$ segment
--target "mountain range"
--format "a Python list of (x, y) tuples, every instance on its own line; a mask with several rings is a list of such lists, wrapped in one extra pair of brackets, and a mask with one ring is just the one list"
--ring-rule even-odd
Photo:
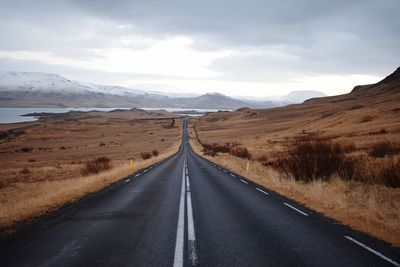
[(209, 93), (202, 95), (171, 93), (166, 93), (155, 91), (146, 91), (118, 86), (102, 85), (74, 81), (53, 73), (19, 72), (5, 71), (7, 72), (0, 72), (0, 107), (94, 107), (98, 108), (103, 107), (135, 107), (158, 108), (181, 108), (194, 109), (198, 108), (211, 109), (235, 109), (243, 107), (258, 108), (268, 108), (282, 106), (290, 104), (299, 103), (311, 98), (326, 96), (322, 93), (317, 91), (295, 91), (283, 97), (260, 101), (244, 99), (238, 99), (217, 93)]

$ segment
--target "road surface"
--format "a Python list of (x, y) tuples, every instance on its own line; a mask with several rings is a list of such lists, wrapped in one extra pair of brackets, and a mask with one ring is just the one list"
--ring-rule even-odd
[(178, 153), (170, 158), (118, 182), (75, 203), (20, 227), (16, 234), (0, 240), (0, 266), (208, 266), (399, 266), (400, 258), (399, 250), (392, 248), (385, 243), (349, 229), (270, 191), (195, 155), (188, 145), (186, 121), (182, 144)]

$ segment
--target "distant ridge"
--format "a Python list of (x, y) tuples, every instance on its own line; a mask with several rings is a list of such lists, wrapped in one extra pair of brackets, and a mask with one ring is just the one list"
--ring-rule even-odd
[(270, 108), (289, 104), (302, 102), (306, 98), (315, 96), (319, 92), (309, 91), (294, 92), (288, 99), (280, 101), (264, 100), (266, 101), (254, 101), (237, 99), (218, 93), (210, 93), (197, 96), (181, 94), (165, 94), (155, 91), (147, 91), (117, 86), (92, 84), (75, 81), (65, 78), (57, 74), (33, 72), (22, 72), (0, 72), (0, 107), (93, 107), (97, 108), (118, 107), (130, 108), (134, 107), (161, 108), (208, 109), (223, 109), (234, 110), (241, 107), (260, 108)]
[(384, 93), (384, 92), (389, 93), (393, 93), (400, 92), (400, 67), (399, 67), (391, 74), (387, 76), (387, 77), (375, 84), (363, 85), (356, 86), (351, 92), (351, 94), (359, 96), (364, 96), (362, 95), (369, 96)]
[(381, 81), (376, 84), (398, 83), (400, 83), (400, 67), (398, 67), (394, 72), (385, 78)]

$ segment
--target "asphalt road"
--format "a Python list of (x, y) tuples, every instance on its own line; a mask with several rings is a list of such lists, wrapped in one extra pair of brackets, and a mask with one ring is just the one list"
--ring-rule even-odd
[(276, 194), (195, 155), (187, 143), (188, 137), (185, 129), (182, 145), (178, 153), (167, 160), (139, 172), (81, 200), (19, 227), (17, 234), (0, 238), (0, 266), (206, 266), (400, 266), (400, 252), (385, 243), (350, 229)]

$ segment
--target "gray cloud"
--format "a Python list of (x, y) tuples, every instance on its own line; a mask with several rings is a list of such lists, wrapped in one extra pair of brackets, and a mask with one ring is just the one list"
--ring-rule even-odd
[[(400, 47), (400, 23), (398, 17), (400, 2), (396, 0), (377, 0), (331, 1), (293, 0), (283, 1), (261, 0), (246, 1), (240, 0), (167, 1), (159, 0), (136, 1), (126, 0), (115, 1), (110, 0), (22, 1), (2, 1), (0, 10), (0, 34), (4, 37), (0, 43), (0, 50), (21, 50), (48, 51), (62, 56), (83, 58), (90, 56), (91, 49), (112, 47), (118, 45), (118, 38), (131, 35), (140, 35), (151, 38), (161, 38), (178, 35), (190, 36), (194, 40), (193, 49), (209, 51), (227, 49), (239, 52), (227, 58), (216, 60), (210, 68), (223, 74), (218, 78), (247, 81), (272, 81), (279, 82), (307, 74), (360, 74), (383, 75), (389, 72), (399, 64), (398, 47)], [(146, 42), (132, 45), (138, 49), (146, 46)], [(280, 57), (273, 54), (278, 53)]]

